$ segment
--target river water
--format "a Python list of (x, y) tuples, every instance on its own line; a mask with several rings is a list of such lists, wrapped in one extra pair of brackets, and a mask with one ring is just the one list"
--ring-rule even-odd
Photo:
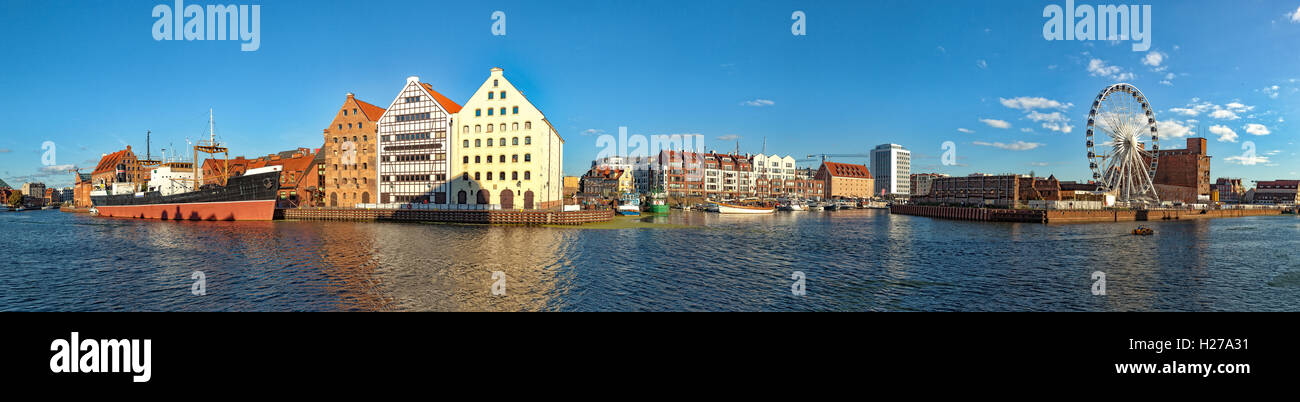
[[(0, 220), (0, 311), (370, 311), (374, 310), (497, 311), (1108, 311), (1300, 310), (1300, 221), (1294, 215), (1149, 223), (1157, 234), (1145, 237), (1130, 236), (1133, 223), (1051, 225), (952, 221), (890, 214), (879, 210), (783, 212), (767, 216), (735, 216), (696, 212), (679, 212), (609, 229), (394, 223), (295, 222), (171, 222), (102, 218), (56, 211), (2, 212)], [(1105, 295), (1093, 295), (1095, 270), (1105, 273)], [(804, 295), (792, 294), (796, 272), (802, 272)], [(204, 295), (194, 295), (196, 271), (202, 274)]]

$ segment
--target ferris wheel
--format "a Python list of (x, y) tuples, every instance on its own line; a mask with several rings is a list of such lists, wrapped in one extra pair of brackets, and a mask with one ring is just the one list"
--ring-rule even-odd
[[(1100, 92), (1092, 104), (1087, 121), (1087, 153), (1094, 179), (1098, 184), (1099, 189), (1114, 194), (1118, 203), (1129, 205), (1159, 203), (1154, 181), (1158, 165), (1159, 138), (1156, 120), (1147, 100), (1140, 90), (1129, 84), (1121, 83), (1109, 86)], [(1110, 149), (1108, 154), (1100, 155), (1096, 153), (1094, 132), (1109, 137), (1101, 145)]]

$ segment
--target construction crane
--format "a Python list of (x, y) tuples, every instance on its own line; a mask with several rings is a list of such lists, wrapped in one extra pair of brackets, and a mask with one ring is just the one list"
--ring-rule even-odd
[(820, 156), (822, 162), (825, 162), (827, 157), (838, 158), (871, 158), (870, 154), (860, 153), (858, 154), (811, 154), (807, 155), (808, 160), (816, 160), (813, 158)]

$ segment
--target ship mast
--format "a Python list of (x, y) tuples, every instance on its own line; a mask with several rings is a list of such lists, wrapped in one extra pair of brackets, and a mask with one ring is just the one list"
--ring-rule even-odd
[(219, 185), (224, 186), (229, 176), (229, 162), (228, 149), (215, 141), (215, 135), (213, 113), (210, 107), (209, 120), (209, 141), (200, 141), (194, 148), (194, 189), (197, 190), (200, 186), (202, 180), (199, 175), (202, 171), (202, 165), (198, 158), (198, 153), (201, 152), (208, 154), (208, 160), (218, 153), (222, 153), (224, 157), (217, 172)]
[(139, 160), (138, 163), (142, 166), (149, 167), (158, 166), (162, 162), (157, 160), (153, 160), (151, 156), (151, 131), (147, 129), (146, 138), (146, 158), (143, 160)]

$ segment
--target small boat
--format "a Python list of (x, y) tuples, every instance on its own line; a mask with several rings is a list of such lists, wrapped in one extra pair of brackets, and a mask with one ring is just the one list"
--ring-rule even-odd
[(18, 211), (19, 212), (27, 210), (25, 209), (27, 208), (21, 206), (13, 210), (16, 211)]
[(818, 203), (811, 203), (807, 205), (806, 209), (809, 211), (822, 211), (824, 210), (824, 206)]
[(803, 211), (807, 210), (805, 206), (800, 203), (795, 201), (790, 202), (782, 203), (777, 206), (777, 209), (783, 211)]
[(1139, 226), (1139, 227), (1133, 230), (1132, 233), (1134, 235), (1138, 235), (1143, 236), (1150, 235), (1154, 234), (1154, 230), (1148, 227), (1143, 226)]
[(48, 210), (52, 209), (52, 207), (47, 205), (45, 206), (43, 206), (39, 209), (44, 210)]
[(718, 211), (719, 213), (730, 214), (767, 214), (775, 212), (775, 208), (764, 206), (752, 205), (754, 206), (717, 203)]
[(91, 216), (98, 216), (98, 209), (92, 206), (88, 211), (88, 214)]
[(658, 214), (663, 213), (669, 213), (669, 207), (666, 202), (666, 194), (661, 191), (652, 191), (649, 196), (649, 203), (644, 208), (646, 212), (654, 213)]
[(638, 195), (634, 193), (624, 193), (620, 198), (616, 211), (620, 215), (624, 215), (631, 216), (640, 215), (640, 200)]

